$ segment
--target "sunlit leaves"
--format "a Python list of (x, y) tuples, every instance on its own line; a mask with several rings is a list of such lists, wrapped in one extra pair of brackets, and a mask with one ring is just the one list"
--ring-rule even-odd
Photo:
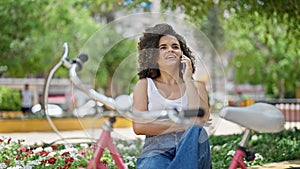
[(162, 1), (163, 9), (173, 9), (177, 6), (182, 8), (189, 19), (201, 28), (208, 15), (210, 10), (217, 7), (218, 11), (217, 15), (224, 32), (224, 48), (234, 55), (229, 65), (234, 69), (234, 82), (241, 83), (261, 84), (265, 85), (268, 93), (273, 95), (283, 97), (285, 93), (280, 93), (278, 88), (286, 88), (286, 95), (293, 96), (296, 87), (296, 83), (300, 81), (299, 77), (300, 53), (299, 43), (300, 35), (300, 17), (299, 13), (300, 9), (300, 3), (296, 0), (281, 0), (275, 1), (257, 0), (241, 0), (213, 1), (201, 0), (199, 1), (190, 0), (186, 1)]
[(0, 38), (1, 60), (3, 60), (2, 64), (7, 66), (8, 68), (5, 74), (9, 76), (18, 77), (24, 77), (32, 74), (45, 73), (51, 67), (51, 63), (61, 54), (63, 42), (69, 42), (71, 49), (71, 55), (76, 56), (81, 46), (93, 32), (97, 30), (99, 27), (90, 16), (88, 11), (82, 6), (76, 6), (77, 1), (65, 1), (47, 0), (49, 1), (39, 0), (34, 1), (28, 0), (5, 0), (0, 2), (0, 22), (3, 28), (0, 30), (2, 38)]
[[(228, 49), (235, 51), (237, 55), (234, 57), (241, 57), (248, 58), (243, 60), (236, 58), (232, 58), (233, 65), (240, 65), (239, 67), (235, 67), (235, 81), (238, 83), (244, 83), (246, 82), (254, 84), (260, 83), (265, 85), (269, 92), (276, 96), (282, 96), (285, 94), (277, 88), (285, 88), (286, 92), (292, 93), (295, 89), (295, 84), (299, 78), (300, 74), (294, 71), (296, 67), (295, 60), (297, 47), (296, 38), (299, 35), (292, 36), (294, 33), (293, 27), (289, 22), (291, 18), (286, 14), (282, 16), (287, 20), (280, 18), (276, 18), (277, 15), (266, 14), (255, 12), (254, 15), (249, 15), (242, 17), (236, 15), (232, 16), (227, 20), (225, 20), (227, 35), (234, 37), (235, 39), (230, 37), (226, 38), (231, 42), (225, 44)], [(254, 69), (256, 73), (252, 74), (243, 69), (249, 70)], [(234, 29), (237, 32), (230, 32)], [(291, 76), (291, 74), (296, 74), (296, 76)], [(256, 59), (252, 57), (256, 55)], [(261, 58), (259, 62), (257, 58)], [(233, 63), (238, 61), (238, 64)], [(258, 78), (262, 76), (263, 74), (263, 78)]]

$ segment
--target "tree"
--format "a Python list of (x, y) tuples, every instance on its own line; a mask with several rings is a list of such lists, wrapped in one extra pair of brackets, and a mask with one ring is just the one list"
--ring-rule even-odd
[(186, 1), (162, 0), (163, 9), (176, 9), (178, 6), (183, 9), (188, 19), (197, 24), (201, 29), (208, 18), (208, 12), (216, 6), (218, 7), (218, 16), (221, 25), (224, 31), (224, 38), (225, 50), (234, 51), (234, 55), (230, 65), (234, 70), (235, 74), (234, 82), (238, 83), (265, 84), (268, 93), (278, 97), (294, 96), (296, 84), (300, 77), (297, 65), (300, 65), (300, 49), (296, 46), (299, 44), (300, 32), (299, 25), (300, 17), (299, 12), (300, 5), (297, 0), (284, 0), (274, 1), (258, 0), (260, 1), (244, 0), (214, 1), (198, 1), (192, 0)]
[[(17, 77), (21, 77), (40, 74), (46, 74), (53, 61), (60, 57), (61, 52), (57, 55), (58, 51), (62, 51), (62, 46), (64, 42), (68, 42), (71, 49), (69, 54), (72, 56), (76, 56), (84, 43), (89, 37), (93, 33), (101, 26), (94, 22), (90, 16), (89, 11), (83, 6), (76, 5), (81, 1), (62, 1), (50, 0), (46, 1), (42, 0), (33, 1), (29, 0), (4, 0), (0, 2), (0, 22), (2, 26), (1, 32), (0, 47), (1, 48), (0, 59), (4, 62), (0, 63), (8, 67), (8, 69), (5, 73), (6, 76)], [(57, 74), (63, 73), (62, 71)]]
[(95, 21), (107, 23), (104, 27), (94, 34), (92, 35), (83, 48), (83, 52), (88, 53), (90, 60), (87, 64), (89, 65), (86, 71), (82, 73), (81, 77), (87, 82), (94, 81), (94, 89), (102, 88), (107, 96), (112, 96), (114, 97), (123, 93), (129, 94), (132, 90), (132, 86), (137, 80), (137, 53), (137, 41), (131, 37), (125, 37), (124, 34), (126, 30), (122, 33), (117, 33), (117, 29), (123, 29), (126, 23), (110, 23), (115, 20), (115, 11), (122, 10), (125, 8), (129, 10), (139, 7), (142, 1), (137, 1), (134, 3), (130, 3), (127, 5), (125, 1), (95, 0), (87, 0), (80, 3), (84, 4), (90, 12)]
[[(180, 8), (184, 11), (186, 18), (205, 32), (220, 52), (229, 51), (234, 54), (229, 66), (235, 70), (235, 83), (265, 84), (269, 94), (280, 97), (293, 96), (297, 81), (300, 82), (298, 69), (300, 52), (298, 47), (300, 36), (299, 22), (300, 18), (299, 11), (300, 3), (296, 0), (280, 0), (276, 1), (256, 0), (238, 0), (218, 1), (196, 0), (161, 0), (162, 10)], [(28, 0), (2, 0), (0, 4), (0, 22), (3, 26), (1, 30), (0, 44), (0, 51), (1, 66), (7, 66), (9, 70), (0, 73), (9, 76), (20, 77), (32, 74), (44, 73), (50, 67), (49, 63), (56, 59), (57, 49), (61, 49), (62, 43), (66, 41), (70, 42), (72, 56), (76, 55), (84, 43), (99, 27), (99, 17), (108, 16), (110, 22), (113, 18), (112, 11), (123, 8), (130, 9), (141, 7), (141, 2), (151, 2), (149, 1), (139, 0), (128, 3), (125, 1), (91, 0), (58, 1), (52, 0), (45, 1), (41, 0), (32, 1)], [(215, 25), (221, 33), (212, 31)], [(218, 23), (214, 23), (217, 19)]]
[[(115, 46), (106, 45), (104, 39), (110, 41), (125, 39), (112, 30), (101, 29), (99, 17), (108, 16), (108, 13), (118, 6), (118, 1), (105, 1), (99, 0), (94, 1), (76, 0), (72, 1), (42, 0), (33, 1), (29, 0), (4, 0), (0, 2), (0, 22), (3, 27), (0, 31), (1, 33), (0, 46), (1, 50), (0, 55), (0, 59), (5, 61), (0, 63), (7, 66), (8, 70), (4, 72), (0, 72), (3, 76), (15, 77), (38, 76), (43, 77), (48, 71), (60, 58), (63, 51), (63, 42), (69, 42), (70, 58), (75, 58), (80, 52), (84, 52), (88, 49), (89, 58), (90, 62), (86, 63), (82, 74), (86, 74), (82, 78), (89, 83), (96, 81), (95, 88), (102, 87), (109, 93), (113, 73), (119, 63), (123, 60), (130, 50), (136, 51), (136, 41), (134, 46), (129, 40), (120, 42), (116, 42)], [(66, 77), (67, 73), (65, 69), (60, 69), (55, 75), (57, 77)], [(104, 36), (99, 36), (89, 42), (89, 39), (96, 34), (99, 32)], [(97, 65), (101, 62), (101, 68)], [(98, 60), (104, 58), (102, 62)], [(97, 71), (99, 75), (95, 75)], [(96, 77), (96, 79), (90, 79)]]
[(79, 75), (83, 82), (88, 83), (94, 82), (93, 86), (97, 89), (102, 88), (107, 96), (115, 96), (119, 95), (123, 93), (127, 93), (127, 94), (131, 92), (131, 83), (136, 81), (137, 69), (136, 57), (137, 49), (137, 43), (134, 37), (126, 37), (116, 32), (117, 27), (123, 26), (118, 24), (112, 24), (100, 29), (94, 34), (90, 38), (82, 48), (82, 52), (88, 54), (89, 59), (85, 65), (83, 71)]
[(130, 85), (132, 82), (136, 82), (137, 78), (137, 63), (136, 59), (137, 43), (136, 41), (128, 38), (124, 38), (115, 45), (107, 52), (103, 61), (100, 65), (97, 73), (97, 77), (101, 77), (105, 76), (105, 79), (100, 80), (100, 84), (105, 90), (106, 95), (113, 96), (117, 96), (124, 93), (128, 94), (133, 91)]
[[(232, 66), (235, 70), (235, 79), (238, 83), (247, 82), (253, 84), (264, 83), (266, 86), (268, 91), (276, 96), (283, 98), (286, 94), (290, 94), (295, 91), (296, 83), (300, 74), (296, 70), (299, 64), (299, 57), (300, 51), (296, 47), (298, 43), (296, 39), (293, 38), (294, 32), (287, 30), (289, 29), (288, 20), (286, 24), (279, 24), (276, 20), (270, 20), (265, 16), (255, 13), (249, 21), (248, 23), (238, 23), (239, 27), (243, 29), (243, 31), (238, 31), (235, 35), (231, 34), (232, 37), (227, 47), (237, 53), (233, 59)], [(237, 26), (236, 21), (229, 22), (233, 24), (228, 24), (228, 29), (233, 29)], [(230, 43), (234, 41), (236, 43)], [(261, 24), (263, 21), (264, 25)]]
[[(299, 72), (297, 68), (300, 63), (299, 57), (300, 51), (297, 47), (300, 33), (297, 22), (300, 18), (292, 14), (297, 14), (297, 10), (293, 11), (288, 7), (284, 10), (277, 5), (290, 5), (291, 1), (279, 2), (279, 4), (265, 3), (265, 10), (259, 5), (253, 7), (248, 10), (246, 9), (241, 10), (241, 13), (237, 12), (230, 12), (228, 17), (225, 22), (228, 38), (226, 48), (235, 52), (231, 65), (235, 71), (235, 80), (237, 83), (264, 84), (266, 87), (268, 93), (276, 97), (284, 98), (285, 97), (294, 97), (295, 95), (296, 84), (300, 76)], [(297, 8), (297, 4), (295, 4), (294, 8)], [(229, 30), (234, 30), (234, 32)]]

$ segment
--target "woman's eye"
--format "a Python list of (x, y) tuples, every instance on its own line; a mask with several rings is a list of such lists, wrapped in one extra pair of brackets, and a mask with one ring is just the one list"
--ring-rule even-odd
[(179, 46), (173, 46), (173, 49), (179, 49)]

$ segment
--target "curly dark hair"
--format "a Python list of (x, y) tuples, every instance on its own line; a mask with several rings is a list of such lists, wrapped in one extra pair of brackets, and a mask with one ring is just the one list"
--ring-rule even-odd
[[(192, 54), (191, 50), (187, 47), (185, 39), (180, 35), (175, 32), (175, 31), (170, 25), (166, 24), (158, 24), (153, 27), (147, 28), (143, 34), (143, 35), (139, 40), (138, 44), (139, 60), (138, 59), (139, 65), (139, 71), (138, 75), (140, 79), (148, 77), (149, 78), (153, 78), (153, 79), (160, 76), (160, 71), (157, 63), (158, 57), (158, 49), (159, 41), (161, 37), (167, 35), (171, 35), (175, 37), (179, 41), (180, 47), (183, 52), (183, 54), (191, 59), (192, 63), (192, 68), (193, 68), (192, 72), (194, 73), (195, 69), (195, 58)], [(181, 78), (182, 76), (182, 72), (180, 71), (179, 73)]]

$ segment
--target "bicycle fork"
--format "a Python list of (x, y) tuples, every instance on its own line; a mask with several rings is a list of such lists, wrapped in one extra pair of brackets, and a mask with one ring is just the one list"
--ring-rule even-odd
[(246, 131), (245, 131), (242, 139), (236, 150), (234, 155), (231, 161), (230, 165), (228, 169), (238, 169), (236, 168), (241, 167), (243, 169), (247, 169), (246, 164), (244, 162), (244, 157), (247, 161), (251, 161), (254, 160), (256, 154), (248, 150), (245, 146), (248, 141), (251, 134), (251, 130), (250, 129), (246, 129)]
[(103, 155), (105, 147), (106, 149), (107, 147), (110, 151), (110, 153), (118, 169), (127, 169), (127, 167), (124, 163), (122, 159), (122, 157), (119, 153), (117, 149), (113, 143), (113, 140), (111, 136), (112, 127), (112, 123), (116, 122), (115, 121), (115, 118), (110, 118), (103, 124), (102, 128), (103, 130), (101, 135), (96, 145), (93, 159), (89, 162), (87, 169), (107, 169), (105, 162), (101, 162), (100, 160)]

